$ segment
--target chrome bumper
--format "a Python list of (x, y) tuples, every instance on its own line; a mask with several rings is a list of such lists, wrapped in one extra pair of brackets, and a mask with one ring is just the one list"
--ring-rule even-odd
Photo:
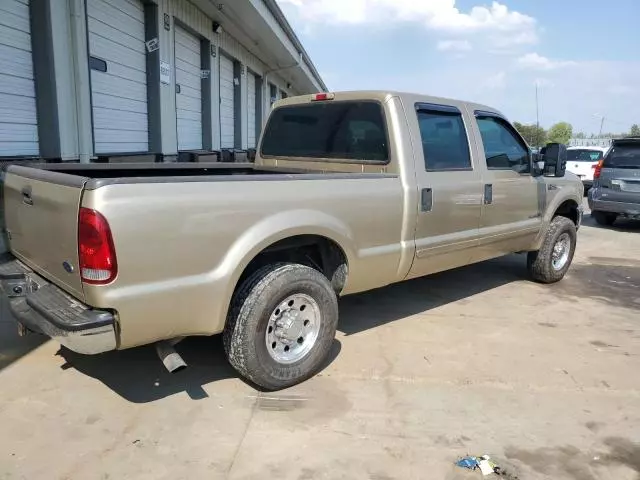
[(0, 288), (7, 299), (10, 311), (21, 326), (26, 330), (46, 335), (73, 351), (84, 354), (97, 354), (116, 349), (117, 341), (114, 316), (111, 312), (92, 309), (78, 301), (57, 287), (36, 274), (25, 265), (11, 257), (5, 257), (0, 265)]

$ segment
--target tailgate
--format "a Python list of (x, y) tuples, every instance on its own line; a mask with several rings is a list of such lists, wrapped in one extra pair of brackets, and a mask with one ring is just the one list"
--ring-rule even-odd
[(78, 267), (77, 236), (78, 215), (83, 187), (88, 178), (39, 169), (19, 166), (10, 166), (7, 170), (4, 183), (4, 211), (7, 234), (11, 251), (15, 256), (41, 275), (79, 299), (83, 298), (82, 285)]

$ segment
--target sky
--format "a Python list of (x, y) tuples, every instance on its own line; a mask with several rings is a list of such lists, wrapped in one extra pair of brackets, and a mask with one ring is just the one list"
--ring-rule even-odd
[(497, 108), (513, 121), (536, 123), (536, 83), (538, 87), (540, 124), (546, 128), (559, 121), (567, 121), (573, 125), (575, 132), (598, 133), (604, 116), (603, 132), (628, 132), (632, 124), (640, 122), (640, 0), (611, 0), (604, 2), (593, 0), (502, 0), (498, 1), (470, 0), (277, 0), (330, 91), (372, 89), (406, 91), (473, 101)]

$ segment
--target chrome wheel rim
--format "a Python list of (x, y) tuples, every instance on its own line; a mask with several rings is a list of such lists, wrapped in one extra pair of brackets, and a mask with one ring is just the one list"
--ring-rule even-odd
[(319, 305), (314, 299), (307, 295), (298, 293), (288, 296), (274, 309), (270, 317), (265, 334), (266, 346), (270, 356), (277, 362), (281, 364), (292, 364), (304, 358), (311, 350), (317, 341), (321, 324), (321, 317)]
[(571, 248), (571, 240), (569, 234), (563, 233), (558, 239), (555, 244), (553, 248), (552, 257), (552, 265), (554, 270), (558, 271), (565, 267), (568, 261)]

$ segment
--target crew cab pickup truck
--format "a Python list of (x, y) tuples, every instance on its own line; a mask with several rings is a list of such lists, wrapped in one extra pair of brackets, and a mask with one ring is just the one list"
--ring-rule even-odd
[(261, 138), (254, 164), (156, 164), (147, 166), (115, 164), (50, 164), (37, 167), (8, 166), (4, 183), (5, 221), (11, 256), (0, 268), (1, 286), (23, 331), (42, 332), (74, 351), (91, 354), (155, 343), (171, 356), (171, 346), (185, 336), (222, 334), (228, 359), (242, 376), (265, 389), (280, 389), (307, 379), (321, 368), (333, 342), (338, 322), (338, 297), (355, 293), (516, 252), (525, 252), (532, 279), (546, 283), (560, 281), (571, 264), (582, 213), (583, 185), (575, 175), (563, 171), (567, 148), (549, 145), (542, 163), (501, 113), (484, 105), (427, 96), (383, 91), (314, 94), (277, 101)]

